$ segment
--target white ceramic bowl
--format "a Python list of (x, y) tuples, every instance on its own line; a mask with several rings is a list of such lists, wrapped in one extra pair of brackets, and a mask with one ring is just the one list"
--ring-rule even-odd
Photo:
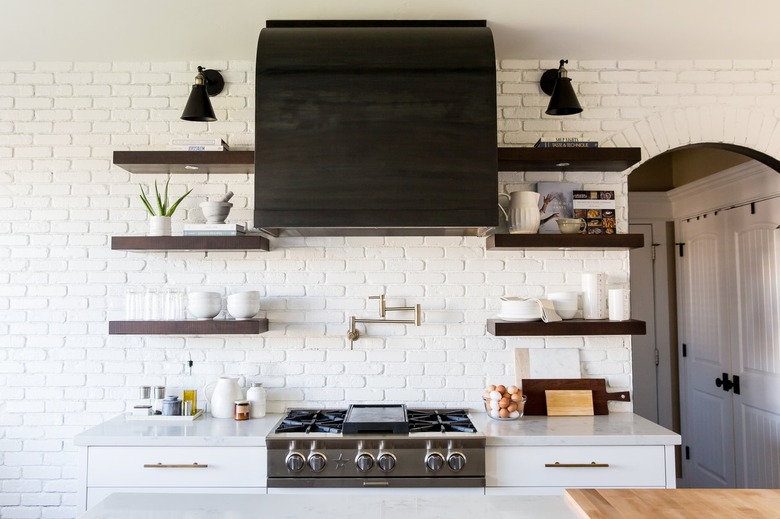
[(221, 300), (221, 295), (219, 292), (197, 291), (189, 292), (187, 295), (188, 300), (192, 301), (197, 300)]
[(500, 312), (502, 315), (517, 314), (533, 314), (539, 312), (539, 306), (536, 301), (515, 297), (503, 297), (501, 300), (501, 308)]
[(224, 223), (233, 205), (232, 203), (226, 202), (214, 202), (209, 201), (200, 203), (200, 208), (208, 224), (219, 224)]
[(228, 299), (227, 306), (228, 313), (236, 319), (239, 320), (251, 319), (253, 317), (259, 312), (260, 308), (259, 300), (249, 302), (232, 300)]
[(259, 291), (247, 291), (227, 295), (227, 302), (234, 301), (239, 301), (252, 302), (260, 300), (260, 295)]
[(221, 299), (213, 300), (192, 300), (188, 299), (187, 310), (195, 317), (200, 320), (212, 319), (218, 315), (222, 308)]

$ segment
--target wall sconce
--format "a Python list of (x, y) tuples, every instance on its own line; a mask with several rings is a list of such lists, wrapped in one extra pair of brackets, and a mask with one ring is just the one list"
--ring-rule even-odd
[(571, 84), (571, 80), (568, 76), (567, 70), (564, 68), (564, 64), (569, 62), (562, 59), (558, 69), (551, 69), (544, 72), (541, 78), (540, 83), (543, 92), (551, 96), (551, 98), (545, 113), (549, 115), (570, 115), (582, 112), (583, 110), (578, 101)]
[(209, 98), (220, 93), (224, 86), (224, 80), (221, 74), (215, 70), (208, 69), (198, 66), (198, 72), (189, 97), (182, 115), (181, 119), (189, 121), (194, 121), (209, 122), (217, 120)]

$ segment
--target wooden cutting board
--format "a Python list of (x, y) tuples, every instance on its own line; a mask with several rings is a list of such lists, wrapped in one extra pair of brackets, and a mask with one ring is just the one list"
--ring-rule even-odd
[(591, 416), (594, 414), (593, 403), (593, 392), (590, 390), (546, 390), (545, 395), (547, 411), (547, 416)]
[(773, 519), (780, 517), (780, 490), (753, 489), (566, 489), (564, 498), (583, 518), (594, 519), (679, 519), (728, 518)]
[(545, 390), (592, 390), (594, 415), (601, 415), (609, 414), (607, 401), (630, 401), (630, 392), (624, 392), (606, 393), (606, 379), (522, 379), (522, 391), (528, 398), (524, 410), (524, 415), (547, 415), (547, 410), (545, 394)]

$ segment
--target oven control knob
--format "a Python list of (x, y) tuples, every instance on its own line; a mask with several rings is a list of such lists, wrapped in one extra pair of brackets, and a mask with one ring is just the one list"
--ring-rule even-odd
[(323, 454), (319, 453), (313, 453), (309, 456), (308, 461), (309, 467), (316, 473), (323, 471), (327, 462), (326, 458)]
[(389, 453), (384, 453), (379, 456), (377, 462), (379, 469), (384, 472), (388, 472), (392, 471), (396, 464), (396, 459), (394, 455)]
[(364, 472), (368, 471), (373, 467), (374, 461), (373, 457), (367, 453), (363, 453), (358, 455), (355, 461), (357, 467), (359, 471)]
[(463, 469), (466, 463), (465, 456), (460, 453), (456, 452), (449, 455), (447, 459), (447, 463), (450, 469), (455, 472), (458, 472)]
[(437, 472), (443, 468), (444, 463), (444, 459), (442, 455), (435, 452), (428, 455), (425, 460), (425, 463), (428, 469), (434, 472)]
[(288, 455), (285, 462), (287, 467), (290, 472), (300, 472), (304, 467), (305, 463), (305, 459), (303, 455), (297, 452), (293, 452)]

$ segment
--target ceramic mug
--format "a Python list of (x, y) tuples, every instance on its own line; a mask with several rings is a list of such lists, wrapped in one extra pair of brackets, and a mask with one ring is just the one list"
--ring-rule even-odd
[(584, 219), (580, 218), (557, 218), (557, 224), (561, 233), (564, 234), (573, 234), (583, 232), (586, 228), (586, 223)]

